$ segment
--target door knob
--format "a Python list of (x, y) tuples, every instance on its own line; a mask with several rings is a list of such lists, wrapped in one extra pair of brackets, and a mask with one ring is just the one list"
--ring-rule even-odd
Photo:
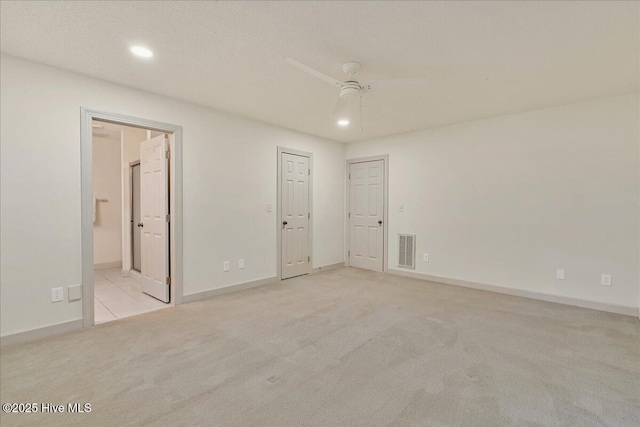
[(382, 225), (383, 221), (381, 220), (379, 220), (378, 223), (380, 225)]
[(144, 225), (144, 224), (140, 222), (140, 223), (137, 224), (138, 227), (143, 227)]
[(283, 227), (284, 230), (285, 226), (289, 223), (287, 221), (283, 221), (282, 223)]

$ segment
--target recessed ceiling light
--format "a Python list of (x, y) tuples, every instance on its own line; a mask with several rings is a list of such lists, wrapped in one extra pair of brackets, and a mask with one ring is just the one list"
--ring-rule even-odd
[(133, 54), (140, 57), (145, 58), (150, 58), (154, 55), (152, 51), (147, 48), (140, 46), (132, 46), (130, 49)]
[(344, 126), (342, 127), (349, 125), (350, 121), (345, 119), (341, 119), (336, 123), (340, 126)]

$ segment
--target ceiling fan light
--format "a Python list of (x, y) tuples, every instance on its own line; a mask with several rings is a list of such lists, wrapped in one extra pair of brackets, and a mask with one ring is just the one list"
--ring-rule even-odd
[(341, 119), (336, 123), (340, 126), (345, 127), (349, 125), (349, 120), (345, 119)]
[(154, 56), (153, 52), (149, 49), (141, 46), (132, 46), (130, 49), (133, 54), (140, 57), (145, 58), (150, 58)]

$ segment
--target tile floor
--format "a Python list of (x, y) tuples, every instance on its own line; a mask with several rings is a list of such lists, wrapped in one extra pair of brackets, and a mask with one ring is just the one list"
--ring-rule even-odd
[(122, 277), (120, 268), (105, 269), (94, 270), (94, 305), (95, 311), (94, 320), (95, 324), (102, 323), (147, 312), (171, 306), (141, 292), (140, 283), (132, 277)]

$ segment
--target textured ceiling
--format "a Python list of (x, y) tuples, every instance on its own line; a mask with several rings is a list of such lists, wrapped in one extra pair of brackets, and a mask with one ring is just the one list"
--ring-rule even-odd
[[(118, 83), (203, 104), (311, 134), (347, 142), (608, 96), (639, 91), (639, 2), (305, 2), (101, 2), (93, 1), (1, 2), (0, 48), (2, 52)], [(361, 79), (426, 78), (425, 85), (393, 91), (372, 92), (364, 96), (364, 132), (358, 132), (357, 126), (338, 128), (330, 114), (338, 94), (335, 88), (300, 71), (284, 61), (290, 56), (342, 80), (341, 63), (352, 59), (362, 63)], [(147, 61), (131, 56), (128, 49), (131, 44), (147, 45), (157, 56)]]

